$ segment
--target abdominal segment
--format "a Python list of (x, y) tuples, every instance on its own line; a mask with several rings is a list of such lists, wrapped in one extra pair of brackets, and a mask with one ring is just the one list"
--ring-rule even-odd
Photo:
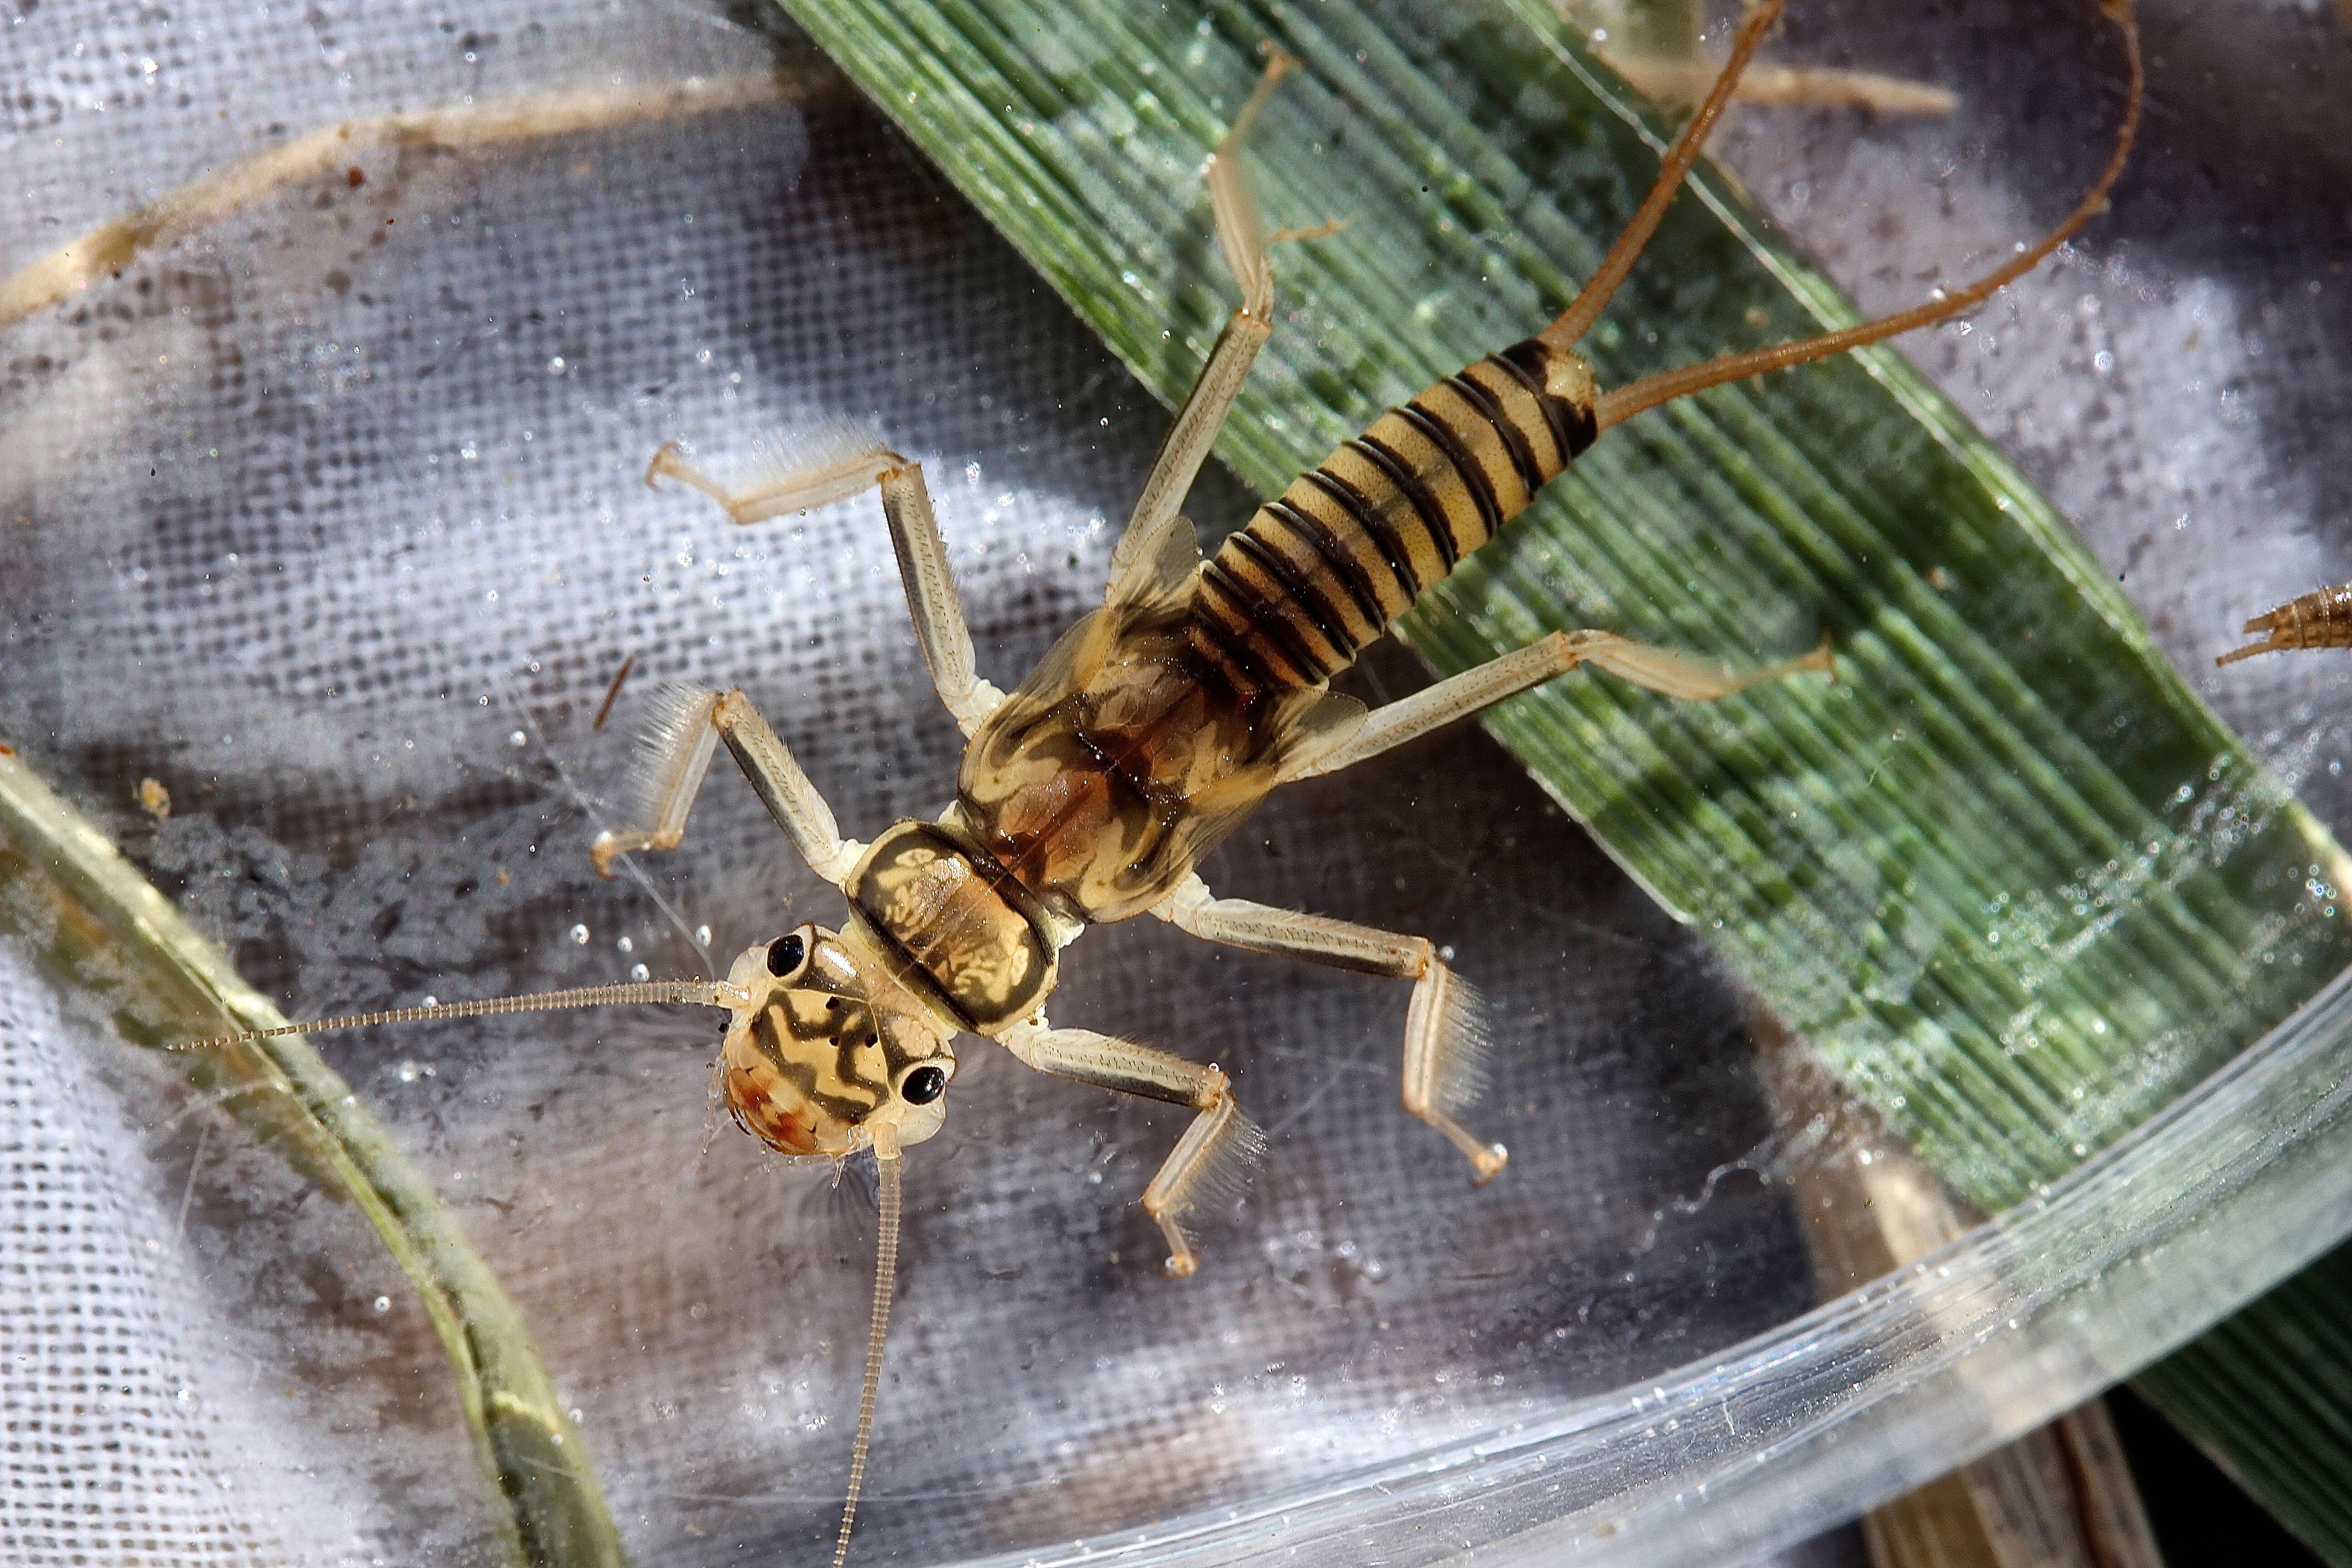
[(1532, 339), (1435, 383), (1388, 413), (1265, 506), (1202, 567), (1193, 601), (1194, 644), (1236, 688), (1275, 691), (1323, 683), (1346, 667), (1417, 599), (1518, 512), (1595, 437), (1587, 367)]

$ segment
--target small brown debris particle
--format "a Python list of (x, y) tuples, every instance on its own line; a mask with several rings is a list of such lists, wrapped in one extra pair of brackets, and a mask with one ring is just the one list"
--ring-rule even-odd
[(361, 168), (354, 166), (349, 169), (346, 175), (346, 181), (349, 188), (359, 188), (364, 184), (365, 176)]
[(504, 887), (510, 884), (511, 879), (509, 871), (506, 868), (500, 867), (497, 868), (497, 879), (499, 886)]
[(1957, 584), (1954, 577), (1945, 567), (1938, 565), (1930, 569), (1927, 575), (1927, 580), (1931, 586), (1940, 592), (1951, 592)]
[(633, 669), (636, 657), (633, 652), (624, 661), (615, 674), (601, 706), (592, 725), (592, 731), (601, 731), (611, 713), (625, 682)]
[(168, 818), (172, 809), (171, 797), (165, 786), (152, 777), (142, 778), (138, 787), (136, 798), (142, 809), (158, 820)]
[(0, 756), (13, 757), (16, 754), (13, 748), (4, 743), (0, 743)]

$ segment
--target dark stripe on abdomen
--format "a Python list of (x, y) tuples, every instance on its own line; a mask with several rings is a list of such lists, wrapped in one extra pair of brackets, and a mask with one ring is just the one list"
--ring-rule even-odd
[(1546, 390), (1551, 350), (1531, 339), (1432, 385), (1294, 482), (1222, 546), (1196, 582), (1193, 641), (1241, 687), (1271, 689), (1322, 685), (1347, 666), (1423, 593), (1483, 544), (1588, 446), (1597, 434), (1592, 407)]

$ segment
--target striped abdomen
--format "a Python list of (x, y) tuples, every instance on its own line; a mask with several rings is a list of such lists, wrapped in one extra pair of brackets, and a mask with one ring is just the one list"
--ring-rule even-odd
[(1436, 383), (1381, 418), (1267, 504), (1203, 566), (1193, 603), (1193, 645), (1243, 690), (1318, 687), (1345, 668), (1423, 592), (1488, 540), (1596, 437), (1590, 373), (1581, 360), (1530, 339)]

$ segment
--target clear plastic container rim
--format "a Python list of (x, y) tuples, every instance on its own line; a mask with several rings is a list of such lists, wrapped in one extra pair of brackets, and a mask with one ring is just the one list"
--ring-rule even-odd
[(1564, 1405), (1552, 1415), (1234, 1509), (1205, 1511), (1116, 1535), (979, 1560), (983, 1568), (1054, 1568), (1059, 1564), (1428, 1563), (1473, 1560), (1486, 1568), (1564, 1563), (1721, 1568), (1846, 1521), (2049, 1421), (2190, 1340), (2352, 1235), (2352, 970), (2346, 971), (2261, 1041), (2126, 1137), (2038, 1194), (1921, 1259), (1769, 1332), (1647, 1384)]

